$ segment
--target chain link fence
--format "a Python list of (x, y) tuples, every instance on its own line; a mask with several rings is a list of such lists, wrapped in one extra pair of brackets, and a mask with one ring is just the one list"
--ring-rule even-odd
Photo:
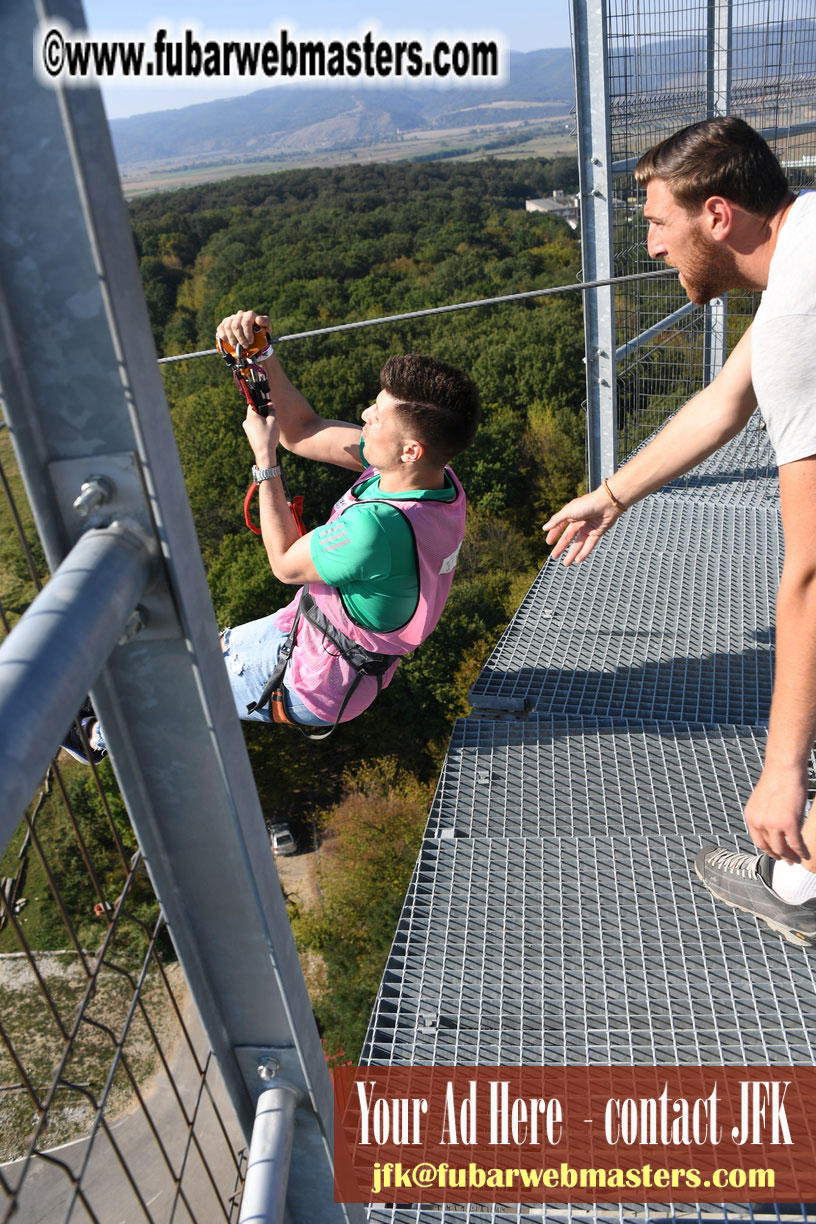
[[(610, 113), (614, 175), (614, 249), (616, 274), (646, 271), (658, 266), (648, 258), (641, 196), (634, 181), (634, 164), (645, 150), (682, 127), (718, 113), (736, 113), (764, 133), (795, 188), (814, 185), (816, 173), (816, 4), (811, 0), (739, 0), (688, 4), (687, 0), (609, 0), (607, 23)], [(643, 281), (622, 285), (616, 293), (618, 364), (618, 424), (620, 457), (626, 457), (710, 377), (710, 309), (691, 307), (678, 281)], [(728, 294), (725, 351), (730, 351), (750, 322), (759, 297), (746, 291)], [(633, 342), (650, 328), (671, 317), (673, 321), (659, 336), (636, 347)], [(746, 455), (746, 467), (753, 468), (752, 456)]]
[[(58, 751), (40, 788), (28, 806), (18, 830), (0, 858), (0, 1219), (67, 1221), (229, 1221), (235, 1219), (244, 1166), (240, 1134), (203, 1035), (108, 762), (87, 766)], [(6, 429), (0, 429), (0, 623), (5, 638), (40, 588), (46, 571)]]

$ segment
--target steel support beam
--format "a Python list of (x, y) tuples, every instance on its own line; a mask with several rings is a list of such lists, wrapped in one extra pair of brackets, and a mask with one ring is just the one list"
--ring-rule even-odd
[(615, 355), (617, 363), (621, 361), (684, 319), (696, 309), (693, 303), (689, 302), (645, 330), (617, 349)]
[(84, 528), (71, 506), (83, 481), (101, 474), (116, 488), (94, 524), (102, 527), (125, 515), (151, 536), (161, 556), (161, 572), (147, 602), (147, 626), (134, 642), (113, 650), (91, 689), (123, 796), (204, 1027), (244, 1134), (251, 1134), (255, 1099), (264, 1086), (254, 1051), (269, 1052), (306, 1103), (298, 1112), (288, 1208), (292, 1221), (362, 1220), (362, 1209), (333, 1204), (331, 1085), (293, 939), (218, 641), (217, 629), (157, 364), (128, 220), (101, 100), (96, 89), (53, 91), (33, 81), (34, 28), (54, 17), (80, 31), (85, 25), (79, 0), (15, 0), (0, 7), (0, 57), (4, 122), (0, 136), (0, 159), (5, 169), (0, 205), (0, 381), (9, 429), (50, 566), (56, 569)]
[[(732, 8), (732, 0), (708, 0), (707, 17), (707, 114), (709, 119), (730, 114), (731, 90)], [(704, 353), (704, 379), (706, 386), (720, 371), (726, 358), (727, 298), (719, 297), (706, 306), (705, 344)]]
[[(585, 280), (605, 279), (614, 276), (611, 135), (608, 95), (606, 0), (572, 0), (574, 64), (578, 129), (578, 152), (581, 205), (581, 233), (583, 276)], [(617, 465), (617, 439), (614, 288), (610, 286), (584, 292), (584, 314), (587, 393), (587, 440), (589, 485), (594, 488), (604, 476), (612, 475)]]

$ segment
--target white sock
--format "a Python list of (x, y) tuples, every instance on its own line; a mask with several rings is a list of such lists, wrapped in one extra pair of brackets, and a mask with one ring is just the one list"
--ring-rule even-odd
[(83, 724), (88, 738), (89, 746), (93, 749), (99, 751), (106, 751), (106, 746), (99, 722), (96, 720), (86, 719)]
[(782, 860), (775, 860), (771, 880), (772, 889), (782, 900), (789, 904), (796, 905), (816, 897), (816, 874), (797, 863), (792, 864)]

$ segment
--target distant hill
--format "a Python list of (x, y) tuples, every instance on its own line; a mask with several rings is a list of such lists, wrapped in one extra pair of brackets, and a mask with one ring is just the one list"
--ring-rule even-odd
[[(329, 152), (347, 160), (380, 152), (383, 157), (454, 156), (477, 148), (485, 151), (537, 134), (561, 130), (574, 101), (571, 51), (567, 48), (508, 54), (508, 81), (502, 86), (475, 88), (334, 89), (266, 88), (245, 96), (112, 121), (111, 126), (115, 150), (123, 175), (156, 174), (167, 170), (198, 171), (278, 160), (279, 164), (309, 164)], [(706, 86), (705, 40), (700, 35), (681, 35), (659, 43), (621, 42), (615, 50), (614, 78), (628, 84), (612, 103), (614, 112), (648, 116), (667, 95), (679, 126), (696, 118)], [(813, 18), (736, 29), (733, 36), (732, 87), (734, 109), (761, 127), (766, 122), (763, 82), (780, 72), (799, 93), (811, 98), (814, 68), (809, 54), (816, 30)], [(522, 155), (540, 154), (542, 150), (526, 147)]]
[(510, 52), (508, 81), (503, 86), (478, 88), (335, 89), (265, 88), (249, 95), (112, 121), (111, 127), (117, 159), (123, 172), (148, 165), (204, 164), (281, 154), (304, 153), (396, 139), (413, 132), (491, 126), (523, 120), (540, 122), (565, 113), (573, 104), (572, 58), (570, 49), (551, 49), (524, 53)]

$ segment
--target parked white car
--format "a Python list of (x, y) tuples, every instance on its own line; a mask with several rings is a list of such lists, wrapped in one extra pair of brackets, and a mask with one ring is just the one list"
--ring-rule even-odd
[(270, 844), (274, 855), (290, 855), (296, 853), (297, 845), (287, 822), (276, 822), (270, 825), (269, 832)]

